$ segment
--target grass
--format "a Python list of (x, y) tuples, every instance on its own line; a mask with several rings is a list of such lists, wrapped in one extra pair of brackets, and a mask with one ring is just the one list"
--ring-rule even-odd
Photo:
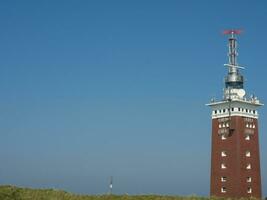
[[(223, 200), (223, 198), (213, 198), (193, 196), (184, 197), (180, 196), (171, 196), (151, 195), (79, 195), (70, 193), (63, 191), (51, 189), (37, 189), (21, 188), (13, 186), (0, 186), (0, 200)], [(231, 199), (226, 199), (229, 200)]]

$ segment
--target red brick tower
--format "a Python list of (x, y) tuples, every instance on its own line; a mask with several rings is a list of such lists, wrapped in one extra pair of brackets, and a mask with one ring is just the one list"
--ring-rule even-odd
[(244, 79), (239, 71), (244, 68), (237, 65), (237, 44), (236, 35), (241, 32), (236, 30), (225, 31), (225, 34), (229, 34), (229, 63), (224, 65), (228, 68), (228, 73), (225, 79), (224, 97), (221, 101), (212, 100), (212, 103), (206, 104), (212, 108), (212, 141), (211, 164), (210, 195), (212, 196), (225, 197), (233, 197), (237, 198), (246, 197), (252, 197), (261, 198), (261, 187), (260, 164), (258, 133), (258, 113), (257, 108), (262, 105), (255, 96), (247, 97), (244, 88), (243, 90)]

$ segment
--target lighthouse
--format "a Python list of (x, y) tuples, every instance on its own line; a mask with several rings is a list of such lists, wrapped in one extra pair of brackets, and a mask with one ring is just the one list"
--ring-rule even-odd
[(260, 165), (259, 142), (259, 129), (258, 118), (259, 120), (258, 108), (263, 105), (255, 95), (247, 95), (244, 86), (244, 78), (241, 72), (244, 68), (237, 63), (237, 36), (242, 32), (238, 30), (228, 30), (224, 32), (228, 37), (228, 63), (224, 65), (227, 69), (227, 73), (224, 80), (223, 98), (218, 101), (212, 100), (207, 105), (211, 108), (212, 128), (211, 161), (210, 192), (210, 196), (239, 198), (244, 197), (252, 197), (261, 198), (261, 182)]

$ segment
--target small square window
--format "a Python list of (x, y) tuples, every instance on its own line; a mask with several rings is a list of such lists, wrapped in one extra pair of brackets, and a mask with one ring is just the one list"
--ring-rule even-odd
[(225, 135), (221, 135), (221, 139), (224, 140), (226, 140), (226, 136)]
[(246, 157), (250, 157), (251, 155), (250, 151), (246, 151), (246, 155), (245, 153)]
[(246, 135), (245, 138), (245, 140), (250, 140), (251, 139), (250, 135)]
[(222, 151), (221, 153), (221, 157), (226, 157), (227, 156), (226, 151)]
[(226, 169), (227, 168), (225, 164), (223, 162), (221, 165), (221, 169)]
[(247, 177), (246, 180), (246, 182), (250, 183), (251, 181), (252, 183), (252, 178), (251, 177)]
[(221, 182), (226, 182), (227, 180), (228, 179), (224, 176), (222, 177), (221, 178)]
[(226, 188), (225, 187), (221, 187), (221, 193), (226, 193)]
[(251, 169), (251, 164), (250, 163), (246, 165), (246, 169), (249, 169), (247, 170)]
[(252, 188), (250, 187), (247, 188), (247, 193), (251, 194), (252, 192)]

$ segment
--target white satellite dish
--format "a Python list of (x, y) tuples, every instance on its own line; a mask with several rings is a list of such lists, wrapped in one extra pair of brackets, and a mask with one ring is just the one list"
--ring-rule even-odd
[(244, 97), (246, 93), (244, 89), (239, 89), (237, 92), (238, 96), (242, 98)]

